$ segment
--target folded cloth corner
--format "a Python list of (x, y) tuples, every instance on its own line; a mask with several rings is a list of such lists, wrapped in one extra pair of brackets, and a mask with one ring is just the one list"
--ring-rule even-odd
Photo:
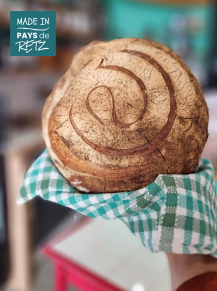
[(113, 219), (118, 218), (123, 221), (134, 235), (140, 239), (142, 244), (153, 252), (163, 251), (172, 253), (189, 254), (199, 253), (200, 254), (210, 254), (217, 257), (217, 243), (216, 194), (213, 166), (209, 160), (201, 158), (197, 172), (195, 174), (181, 175), (166, 175), (162, 174), (157, 177), (155, 181), (146, 187), (135, 191), (115, 193), (89, 194), (82, 194), (72, 187), (57, 169), (51, 160), (46, 149), (28, 170), (23, 182), (17, 202), (21, 204), (37, 196), (41, 196), (43, 199), (55, 202), (64, 206), (74, 209), (83, 214), (94, 218), (99, 217), (106, 219)]

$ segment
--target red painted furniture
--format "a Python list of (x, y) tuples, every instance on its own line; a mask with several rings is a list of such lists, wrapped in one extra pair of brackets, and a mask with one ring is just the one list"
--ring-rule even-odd
[(55, 291), (66, 291), (68, 284), (72, 284), (73, 286), (78, 288), (83, 291), (126, 291), (115, 286), (106, 280), (86, 269), (82, 266), (76, 263), (55, 251), (52, 247), (57, 242), (62, 240), (69, 235), (71, 235), (88, 223), (89, 223), (91, 219), (84, 216), (82, 220), (78, 222), (75, 226), (68, 229), (62, 233), (56, 238), (43, 247), (43, 253), (48, 257), (52, 259), (54, 263), (55, 273)]
[(55, 272), (55, 285), (56, 291), (66, 291), (69, 284), (73, 285), (82, 291), (131, 291), (135, 290), (156, 291), (171, 291), (170, 274), (167, 260), (165, 254), (161, 253), (157, 254), (152, 253), (144, 247), (141, 243), (120, 220), (105, 220), (101, 218), (94, 219), (83, 216), (82, 219), (75, 223), (48, 243), (43, 249), (45, 255), (53, 260)]

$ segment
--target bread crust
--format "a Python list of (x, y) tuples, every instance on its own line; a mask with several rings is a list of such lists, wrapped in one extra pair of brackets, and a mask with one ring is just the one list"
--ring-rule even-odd
[(208, 136), (208, 109), (200, 85), (190, 70), (174, 52), (165, 46), (149, 40), (133, 38), (129, 39), (120, 39), (108, 42), (93, 42), (86, 46), (75, 56), (69, 69), (57, 84), (45, 103), (42, 115), (42, 125), (44, 138), (51, 158), (64, 177), (79, 191), (91, 193), (129, 191), (142, 188), (153, 182), (159, 174), (190, 174), (196, 171), (200, 157)]

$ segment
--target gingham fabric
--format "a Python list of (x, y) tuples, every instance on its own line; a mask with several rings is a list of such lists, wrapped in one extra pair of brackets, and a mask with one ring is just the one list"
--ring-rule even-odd
[(44, 199), (49, 200), (74, 209), (83, 214), (92, 217), (100, 217), (106, 219), (112, 219), (119, 218), (125, 223), (132, 233), (140, 239), (143, 245), (147, 247), (153, 252), (164, 251), (166, 252), (190, 254), (190, 253), (211, 254), (217, 257), (217, 242), (216, 197), (215, 183), (213, 178), (214, 172), (212, 165), (208, 160), (202, 158), (197, 173), (186, 175), (159, 175), (153, 183), (146, 187), (139, 190), (129, 192), (96, 194), (81, 194), (68, 183), (54, 165), (46, 149), (29, 169), (25, 177), (18, 200), (19, 205), (33, 198), (38, 195)]

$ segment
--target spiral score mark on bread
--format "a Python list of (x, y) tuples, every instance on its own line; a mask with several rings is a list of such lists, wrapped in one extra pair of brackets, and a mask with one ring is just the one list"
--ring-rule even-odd
[[(170, 113), (168, 117), (168, 121), (162, 130), (157, 136), (147, 143), (137, 147), (129, 149), (124, 149), (120, 150), (99, 146), (93, 143), (83, 136), (77, 127), (73, 119), (72, 115), (70, 110), (70, 119), (71, 123), (78, 135), (82, 138), (84, 142), (91, 146), (95, 150), (107, 155), (119, 156), (132, 155), (139, 153), (146, 152), (150, 152), (154, 150), (158, 146), (159, 146), (169, 133), (172, 127), (174, 121), (176, 117), (176, 103), (174, 95), (174, 90), (173, 85), (169, 76), (158, 62), (146, 54), (140, 52), (124, 50), (123, 52), (131, 54), (148, 61), (150, 63), (161, 73), (166, 83), (170, 93)], [(103, 59), (97, 69), (103, 69), (114, 70), (119, 71), (129, 76), (135, 80), (138, 84), (142, 92), (144, 99), (144, 108), (141, 114), (137, 120), (132, 123), (126, 124), (121, 123), (118, 119), (116, 114), (115, 107), (114, 97), (110, 89), (105, 86), (104, 87), (108, 90), (111, 95), (113, 104), (113, 108), (112, 112), (113, 120), (116, 126), (124, 127), (128, 127), (139, 120), (143, 115), (145, 111), (147, 100), (146, 88), (142, 80), (136, 76), (133, 72), (124, 68), (117, 66), (102, 66)], [(95, 114), (90, 105), (88, 99), (90, 95), (95, 89), (104, 86), (99, 86), (92, 89), (90, 93), (88, 94), (86, 104), (88, 110), (99, 122), (103, 124), (100, 118)]]
[(74, 187), (83, 192), (113, 192), (138, 189), (152, 183), (159, 173), (190, 173), (196, 170), (201, 153), (207, 138), (208, 112), (201, 88), (195, 78), (179, 57), (165, 46), (146, 40), (125, 39), (112, 41), (107, 43), (99, 42), (88, 45), (75, 57), (69, 70), (50, 95), (43, 110), (43, 132), (50, 155), (57, 167)]

